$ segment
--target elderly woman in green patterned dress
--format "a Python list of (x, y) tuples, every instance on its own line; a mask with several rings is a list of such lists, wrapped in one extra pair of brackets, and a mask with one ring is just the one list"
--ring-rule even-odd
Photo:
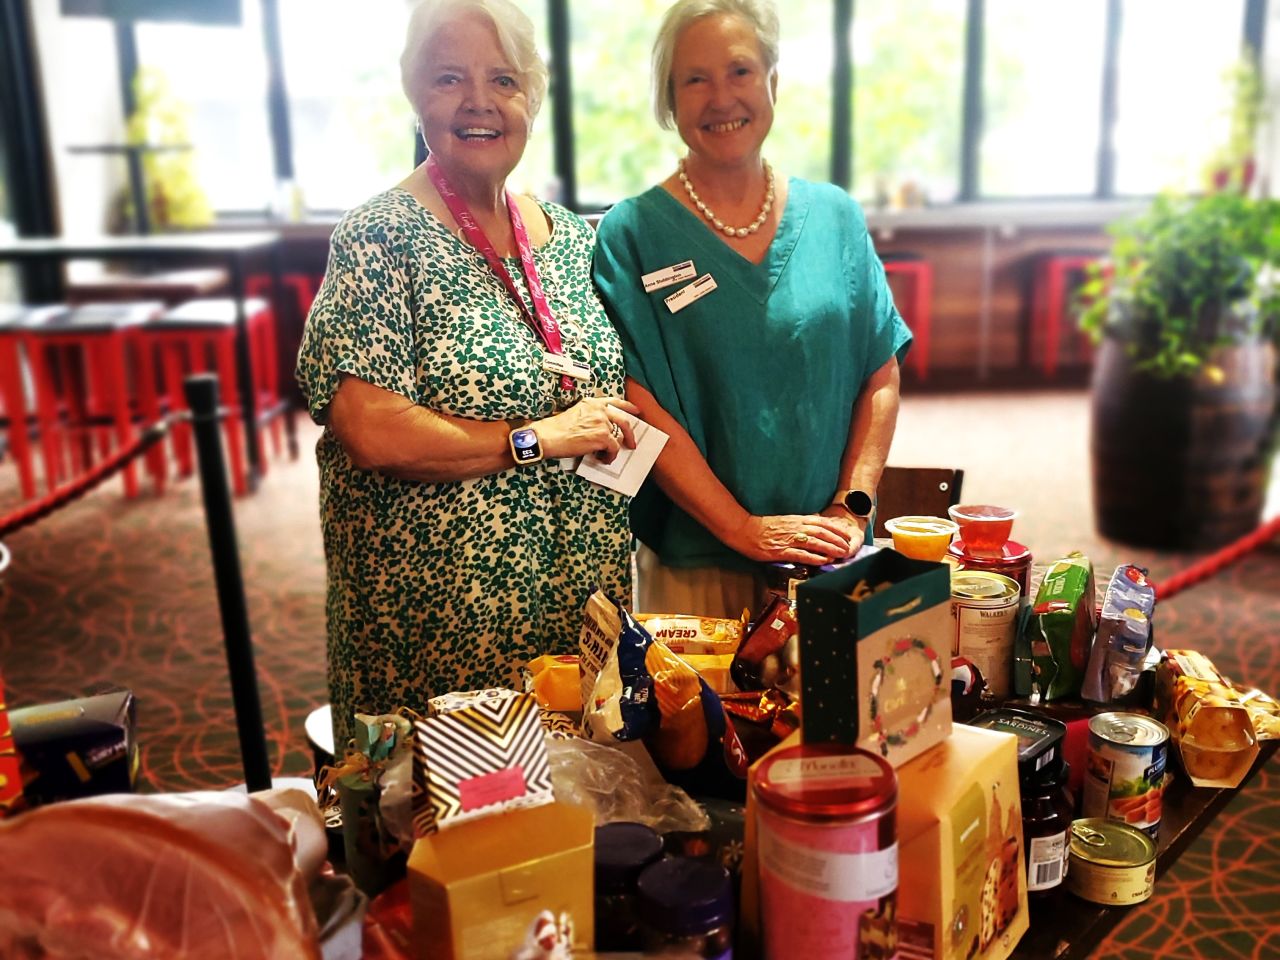
[(570, 459), (590, 454), (609, 461), (635, 441), (625, 413), (637, 409), (621, 397), (624, 375), (621, 346), (594, 292), (590, 272), (594, 236), (582, 219), (553, 204), (507, 194), (504, 182), (519, 161), (548, 82), (527, 17), (507, 0), (428, 0), (413, 11), (401, 64), (403, 86), (419, 120), (431, 157), (402, 183), (349, 212), (334, 231), (326, 277), (304, 331), (297, 372), (314, 420), (326, 426), (317, 448), (328, 581), (328, 670), (336, 736), (344, 743), (354, 712), (385, 712), (404, 705), (423, 711), (427, 698), (450, 691), (517, 684), (520, 666), (541, 654), (574, 650), (586, 597), (598, 585), (617, 598), (630, 597), (626, 498), (574, 475)]

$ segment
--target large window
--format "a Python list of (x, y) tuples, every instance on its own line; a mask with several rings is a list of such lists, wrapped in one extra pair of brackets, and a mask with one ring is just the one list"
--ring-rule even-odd
[(936, 204), (952, 201), (958, 193), (964, 63), (965, 5), (955, 0), (860, 0), (855, 5), (853, 57), (854, 108), (853, 185), (856, 197), (874, 206), (911, 203), (916, 197)]
[(214, 210), (265, 210), (273, 200), (275, 177), (266, 104), (266, 63), (259, 0), (242, 0), (243, 18), (242, 26), (197, 26), (184, 24), (139, 22), (135, 28), (140, 65), (172, 92), (174, 99), (186, 108), (196, 176)]
[(1224, 73), (1240, 59), (1244, 0), (1215, 0), (1211, 5), (1199, 0), (1129, 0), (1124, 4), (1119, 63), (1119, 97), (1115, 133), (1117, 194), (1149, 194), (1168, 187), (1196, 190), (1204, 187), (1204, 168), (1214, 149), (1223, 144), (1227, 131), (1227, 111), (1230, 101)]
[(1030, 4), (1022, 0), (986, 0), (984, 29), (983, 120), (980, 159), (980, 191), (987, 196), (1086, 195), (1094, 193), (1098, 160), (1101, 94), (1106, 34), (1106, 0), (1042, 0)]
[[(782, 25), (779, 99), (766, 155), (781, 171), (820, 181), (839, 175), (859, 199), (873, 207), (988, 199), (1135, 195), (1204, 185), (1206, 164), (1223, 140), (1231, 97), (1222, 75), (1240, 59), (1247, 4), (1259, 29), (1256, 0), (855, 0), (850, 43), (838, 48), (833, 39), (837, 0), (777, 0)], [(279, 16), (281, 61), (295, 180), (310, 211), (346, 209), (401, 179), (411, 168), (415, 139), (413, 114), (400, 89), (398, 61), (411, 2), (392, 0), (241, 0), (244, 22), (234, 28), (139, 22), (136, 33), (141, 66), (163, 77), (188, 114), (198, 180), (218, 211), (260, 211), (278, 199), (269, 111), (262, 8)], [(595, 0), (566, 0), (568, 30), (551, 35), (547, 0), (514, 0), (529, 14), (556, 84), (556, 65), (568, 63), (572, 141), (556, 145), (557, 119), (549, 96), (510, 185), (590, 211), (637, 193), (668, 176), (683, 148), (675, 132), (659, 130), (651, 111), (650, 50), (668, 0), (635, 0), (621, 5)], [(833, 106), (852, 115), (852, 127), (833, 124)], [(1114, 79), (1113, 97), (1104, 97), (1104, 77)], [(847, 69), (853, 89), (835, 89)]]

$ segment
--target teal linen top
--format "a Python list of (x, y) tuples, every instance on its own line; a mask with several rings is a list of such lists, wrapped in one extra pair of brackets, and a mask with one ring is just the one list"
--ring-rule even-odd
[[(854, 405), (867, 378), (896, 354), (901, 364), (912, 338), (894, 304), (859, 205), (837, 187), (792, 178), (778, 230), (761, 264), (753, 264), (720, 240), (705, 223), (660, 186), (612, 207), (599, 226), (594, 263), (595, 283), (621, 338), (627, 370), (690, 435), (712, 470), (745, 509), (755, 515), (818, 513), (829, 504), (838, 485), (840, 463), (848, 439)], [(753, 570), (755, 563), (733, 551), (665, 497), (651, 477), (631, 504), (632, 531), (669, 566)], [(712, 274), (717, 289), (674, 314), (663, 301), (684, 284), (645, 293), (641, 276), (690, 259), (700, 276)]]

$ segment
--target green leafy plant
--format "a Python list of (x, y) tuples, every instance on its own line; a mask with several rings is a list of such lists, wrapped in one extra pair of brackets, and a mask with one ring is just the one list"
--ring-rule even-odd
[(175, 95), (166, 76), (156, 68), (141, 68), (135, 76), (133, 85), (137, 108), (127, 122), (126, 139), (130, 145), (158, 147), (165, 146), (184, 148), (170, 152), (147, 152), (142, 159), (148, 206), (152, 222), (159, 227), (197, 227), (213, 222), (213, 212), (206, 195), (198, 180), (194, 158), (190, 149), (189, 121), (191, 109)]
[(1146, 212), (1108, 228), (1114, 240), (1108, 264), (1093, 267), (1079, 294), (1085, 306), (1079, 323), (1098, 342), (1105, 334), (1125, 341), (1139, 369), (1167, 378), (1199, 372), (1215, 348), (1259, 333), (1277, 336), (1276, 318), (1280, 313), (1280, 200), (1251, 198), (1230, 190), (1193, 198), (1171, 195), (1158, 196)]

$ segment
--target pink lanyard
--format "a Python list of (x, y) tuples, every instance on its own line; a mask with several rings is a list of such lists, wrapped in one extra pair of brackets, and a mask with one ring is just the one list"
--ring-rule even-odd
[[(561, 335), (558, 325), (551, 312), (544, 294), (523, 220), (512, 197), (504, 191), (504, 196), (520, 256), (524, 276), (537, 315), (531, 315), (513, 280), (492, 244), (472, 215), (464, 200), (453, 190), (433, 157), (428, 157), (427, 173), (453, 217), (459, 224), (467, 239), (482, 255), (491, 269), (501, 281), (520, 310), (523, 318), (551, 354), (563, 354)], [(562, 389), (569, 390), (574, 387), (574, 378), (563, 374), (561, 381)]]

